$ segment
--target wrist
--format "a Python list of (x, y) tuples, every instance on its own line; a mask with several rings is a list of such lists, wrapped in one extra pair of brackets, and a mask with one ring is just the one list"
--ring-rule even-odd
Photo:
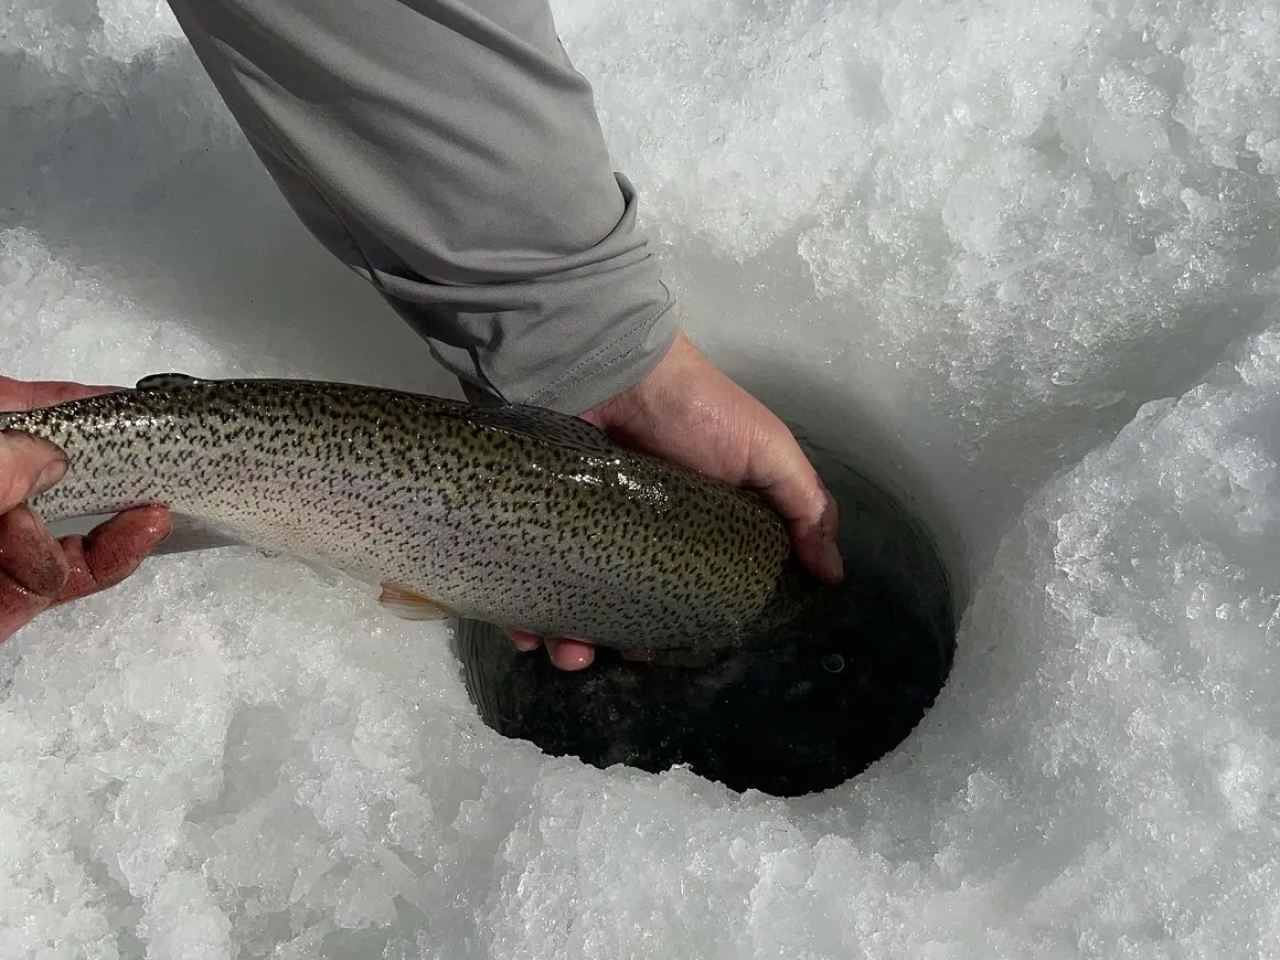
[(689, 372), (690, 360), (702, 356), (681, 328), (677, 327), (671, 335), (670, 343), (651, 367), (625, 389), (590, 408), (581, 416), (598, 424), (607, 423), (616, 428), (640, 420), (659, 419), (662, 409), (669, 407), (674, 394), (673, 383), (682, 382), (685, 388), (684, 398), (688, 398), (690, 388), (696, 388), (697, 380)]

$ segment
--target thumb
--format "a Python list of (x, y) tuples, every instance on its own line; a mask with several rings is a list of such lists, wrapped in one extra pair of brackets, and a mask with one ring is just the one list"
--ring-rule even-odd
[(777, 429), (760, 438), (749, 484), (769, 500), (789, 524), (800, 561), (819, 578), (831, 584), (837, 584), (844, 578), (843, 563), (837, 543), (839, 519), (837, 503), (790, 432), (779, 420)]
[(67, 461), (64, 453), (51, 443), (25, 434), (8, 431), (0, 434), (0, 513), (7, 512), (27, 498), (43, 492), (61, 480), (67, 470)]

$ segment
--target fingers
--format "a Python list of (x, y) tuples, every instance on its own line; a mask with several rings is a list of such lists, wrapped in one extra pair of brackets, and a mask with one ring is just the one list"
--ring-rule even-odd
[(0, 376), (0, 412), (9, 412), (53, 405), (75, 399), (118, 390), (119, 386), (91, 385), (65, 381), (26, 381)]
[(43, 523), (22, 501), (47, 489), (64, 476), (67, 465), (64, 455), (54, 445), (23, 434), (1, 433), (0, 438), (0, 640), (6, 638), (48, 606), (61, 590), (67, 577), (66, 562), (56, 542)]
[(121, 513), (87, 534), (54, 540), (39, 517), (22, 504), (0, 517), (0, 640), (6, 639), (48, 608), (112, 587), (133, 573), (145, 558), (171, 531), (169, 512), (159, 507), (138, 508)]
[(143, 560), (168, 537), (172, 530), (170, 513), (163, 508), (147, 506), (127, 510), (98, 526), (88, 534), (64, 537), (59, 542), (67, 567), (66, 581), (57, 596), (57, 602), (62, 603), (102, 591), (119, 583), (134, 573)]
[(830, 493), (823, 488), (817, 499), (803, 499), (803, 508), (794, 502), (802, 496), (784, 486), (772, 488), (773, 501), (790, 524), (797, 554), (802, 564), (818, 578), (831, 585), (839, 584), (844, 578), (843, 560), (837, 543), (838, 525), (838, 507)]
[(525, 652), (533, 651), (542, 645), (546, 646), (551, 662), (560, 669), (568, 671), (582, 670), (594, 663), (594, 645), (585, 641), (566, 638), (549, 638), (545, 640), (537, 635), (525, 631), (507, 630), (507, 634), (517, 648)]
[[(29, 497), (45, 491), (61, 479), (67, 468), (66, 458), (58, 448), (49, 442), (16, 432), (0, 433), (0, 512), (8, 511)], [(109, 391), (117, 388), (80, 384), (62, 381), (22, 381), (0, 376), (0, 412), (10, 412), (54, 404), (76, 398)]]
[(63, 477), (68, 467), (64, 454), (52, 444), (25, 434), (8, 432), (0, 434), (0, 512), (10, 510), (29, 497), (45, 491)]
[(5, 639), (51, 605), (64, 586), (68, 573), (66, 562), (57, 544), (39, 518), (22, 504), (0, 515), (0, 640)]
[(751, 482), (774, 506), (790, 525), (798, 556), (803, 564), (820, 579), (830, 584), (837, 584), (843, 580), (843, 563), (837, 543), (839, 520), (837, 503), (785, 425), (778, 421), (776, 428), (761, 440), (764, 450), (755, 459), (756, 468)]
[[(551, 662), (561, 670), (571, 671), (584, 669), (594, 663), (594, 646), (589, 642), (568, 638), (554, 638), (545, 640)], [(543, 638), (531, 633), (515, 630), (506, 630), (507, 634), (517, 648), (524, 652), (530, 652), (545, 644)], [(624, 650), (621, 655), (625, 659), (640, 662), (649, 661), (649, 652), (642, 650)]]
[(508, 636), (516, 647), (524, 652), (530, 652), (538, 648), (542, 643), (542, 639), (538, 635), (523, 631), (513, 630), (505, 630)]
[(545, 642), (551, 662), (561, 670), (570, 671), (583, 670), (594, 662), (594, 646), (588, 642), (572, 639), (549, 639)]
[(0, 576), (23, 593), (50, 600), (56, 597), (62, 589), (68, 574), (66, 561), (56, 541), (49, 532), (40, 518), (24, 505), (19, 505), (0, 516)]
[(820, 579), (830, 585), (837, 585), (844, 580), (843, 559), (835, 539), (836, 519), (836, 508), (833, 501), (829, 511), (825, 513), (816, 525), (796, 525), (793, 530), (797, 553), (802, 563)]

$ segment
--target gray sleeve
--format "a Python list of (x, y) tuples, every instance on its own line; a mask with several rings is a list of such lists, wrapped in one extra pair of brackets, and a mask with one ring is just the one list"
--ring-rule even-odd
[(368, 280), (428, 342), (435, 357), (458, 377), (469, 397), (535, 403), (575, 414), (625, 389), (657, 365), (675, 336), (677, 310), (636, 220), (636, 193), (626, 178), (613, 172), (588, 82), (574, 70), (556, 35), (548, 0), (170, 0), (170, 6), (223, 99), (294, 210), (331, 253)]

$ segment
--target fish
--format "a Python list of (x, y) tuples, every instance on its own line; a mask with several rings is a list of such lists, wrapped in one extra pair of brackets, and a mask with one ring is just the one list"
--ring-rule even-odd
[(236, 543), (330, 568), (380, 589), (379, 603), (400, 617), (422, 620), (461, 619), (547, 636), (577, 637), (620, 651), (712, 651), (736, 648), (784, 626), (808, 608), (822, 587), (799, 563), (785, 522), (758, 493), (618, 445), (584, 419), (529, 404), (489, 405), (358, 384), (290, 379), (205, 379), (169, 372), (143, 377), (134, 387), (0, 416), (0, 428), (44, 439), (64, 451), (69, 468), (60, 482), (28, 503), (48, 524), (148, 505), (166, 506), (177, 522), (212, 532), (206, 544)]

